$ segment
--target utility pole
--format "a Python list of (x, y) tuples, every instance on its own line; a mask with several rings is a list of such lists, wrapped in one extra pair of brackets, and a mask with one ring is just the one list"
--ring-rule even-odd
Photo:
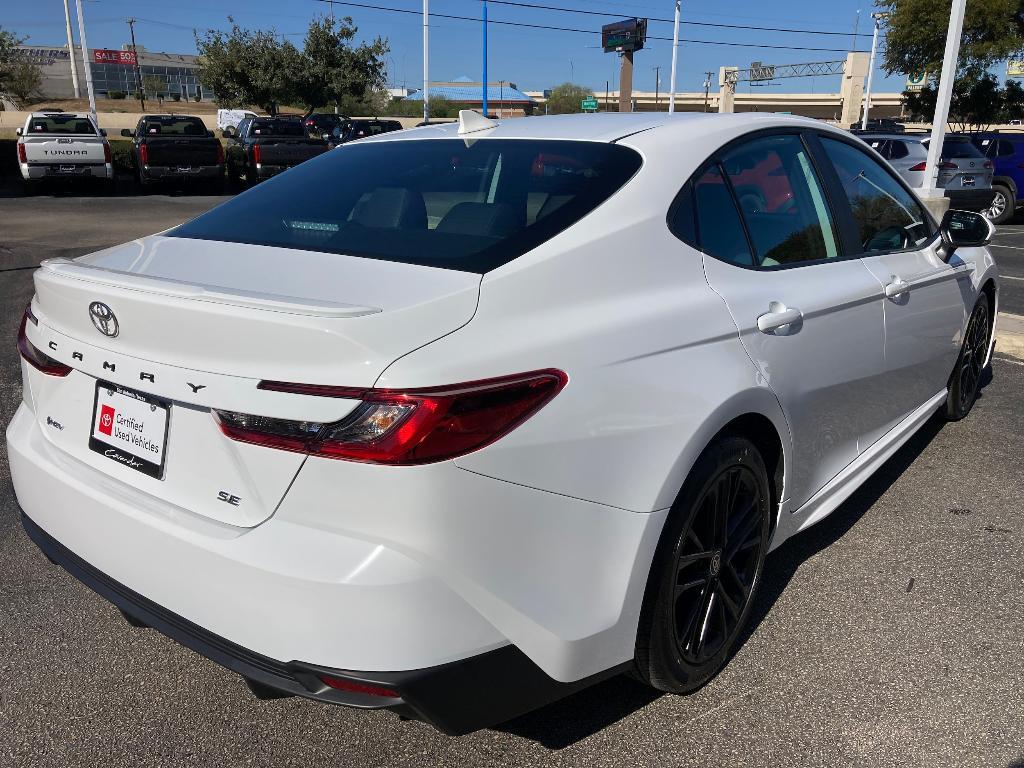
[(633, 51), (628, 50), (621, 53), (620, 65), (619, 98), (619, 112), (632, 112), (632, 106)]
[(705, 71), (704, 90), (704, 112), (706, 113), (708, 109), (709, 91), (711, 83), (711, 80), (713, 73), (709, 71)]
[(678, 44), (681, 4), (681, 0), (675, 0), (671, 70), (670, 82), (669, 113), (675, 113), (675, 99), (677, 83), (677, 72)]
[(138, 62), (138, 56), (135, 39), (134, 28), (135, 18), (128, 18), (126, 21), (130, 27), (130, 31), (132, 50), (135, 60), (134, 66), (138, 91), (141, 101), (142, 112), (146, 112), (145, 97), (145, 91), (141, 74), (141, 69)]
[(77, 99), (81, 97), (77, 71), (76, 57), (75, 55), (69, 5), (69, 0), (64, 0), (64, 6), (66, 22), (66, 29), (68, 44), (68, 48), (74, 97)]
[(87, 89), (90, 106), (90, 112), (94, 122), (98, 125), (92, 76), (89, 58), (89, 54), (82, 7), (82, 0), (76, 0), (76, 10), (78, 18), (79, 34), (86, 80)]
[(488, 7), (487, 0), (483, 0), (483, 74), (482, 97), (482, 112), (485, 117), (488, 116)]
[(956, 71), (966, 0), (952, 0), (950, 18), (943, 62), (937, 93), (935, 110), (928, 150), (925, 173), (922, 189), (922, 196), (927, 203), (929, 198), (937, 198), (936, 182), (937, 168), (943, 145), (946, 125)]
[(660, 88), (660, 66), (656, 66), (652, 68), (655, 72), (656, 88), (655, 111), (658, 111), (659, 104)]
[(882, 13), (872, 13), (872, 18), (874, 22), (871, 51), (869, 61), (869, 65), (861, 126), (861, 130), (866, 130), (869, 114), (873, 80), (877, 48), (877, 42), (881, 19), (886, 15)]
[(610, 111), (610, 81), (606, 80), (605, 110), (606, 112)]
[(429, 0), (423, 0), (423, 114), (424, 122), (429, 122), (429, 84), (428, 80), (429, 62)]

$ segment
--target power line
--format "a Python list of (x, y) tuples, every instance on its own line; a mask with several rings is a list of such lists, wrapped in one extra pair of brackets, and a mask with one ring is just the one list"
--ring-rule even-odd
[[(851, 35), (847, 32), (825, 31), (804, 29), (784, 28), (695, 21), (685, 21), (685, 25), (718, 28), (804, 34), (825, 35), (847, 37)], [(570, 8), (523, 2), (518, 2), (514, 0), (487, 0), (493, 4), (540, 10), (562, 12), (605, 17), (613, 16), (614, 14), (607, 12)], [(666, 23), (670, 24), (674, 23), (674, 19), (647, 17), (649, 22)], [(871, 33), (858, 33), (857, 37), (871, 37)]]
[[(847, 48), (830, 48), (763, 44), (680, 38), (679, 42), (683, 43), (750, 48), (837, 53), (847, 53)], [(593, 35), (600, 33), (594, 30), (490, 19), (488, 23), (510, 26)], [(367, 9), (407, 14), (420, 15), (421, 11), (412, 9), (398, 8), (348, 0), (314, 0), (318, 2)], [(431, 17), (470, 21), (481, 24), (482, 18), (431, 12)], [(648, 36), (648, 40), (672, 42), (670, 37)]]

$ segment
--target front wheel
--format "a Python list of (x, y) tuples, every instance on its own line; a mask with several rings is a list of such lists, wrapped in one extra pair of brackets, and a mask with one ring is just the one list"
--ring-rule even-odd
[(987, 360), (991, 333), (988, 295), (982, 293), (974, 307), (965, 332), (961, 350), (956, 365), (948, 383), (945, 410), (946, 420), (957, 421), (967, 416), (977, 399), (983, 370)]
[(768, 544), (772, 503), (767, 471), (757, 448), (746, 438), (731, 436), (719, 439), (702, 453), (671, 511), (655, 557), (639, 625), (635, 657), (637, 674), (656, 689), (674, 693), (689, 693), (701, 687), (725, 666), (748, 616), (761, 575)]
[(996, 224), (1002, 224), (1010, 220), (1015, 213), (1016, 201), (1014, 194), (1007, 186), (1000, 184), (993, 184), (994, 196), (990, 207), (983, 212), (986, 217)]

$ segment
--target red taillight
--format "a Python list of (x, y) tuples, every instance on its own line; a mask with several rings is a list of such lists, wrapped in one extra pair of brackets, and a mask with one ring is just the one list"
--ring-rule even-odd
[(140, 144), (139, 149), (139, 161), (142, 166), (149, 166), (148, 150), (148, 146), (145, 144)]
[(28, 164), (26, 147), (24, 144), (18, 143), (17, 148), (19, 163)]
[[(959, 168), (956, 164), (949, 162), (939, 162), (936, 168), (947, 170)], [(908, 171), (924, 171), (926, 167), (926, 162), (923, 161), (909, 168)]]
[(253, 144), (253, 160), (256, 165), (261, 165), (261, 149), (259, 144)]
[(110, 145), (107, 141), (103, 141), (104, 158), (104, 162), (108, 164), (112, 164), (112, 151)]
[(31, 311), (31, 304), (26, 310), (20, 323), (17, 340), (17, 347), (22, 357), (31, 365), (46, 375), (63, 377), (68, 375), (72, 368), (50, 357), (38, 349), (27, 339), (26, 330), (27, 322), (31, 320), (35, 326), (39, 323)]
[(225, 155), (223, 146), (218, 140), (217, 145), (217, 164), (225, 164)]
[(375, 697), (396, 699), (401, 698), (399, 693), (391, 689), (381, 686), (350, 680), (326, 676), (320, 676), (320, 680), (333, 689), (349, 692), (362, 694)]
[(361, 400), (361, 404), (347, 417), (333, 424), (287, 420), (221, 411), (215, 411), (221, 430), (232, 439), (287, 450), (340, 459), (391, 465), (407, 465), (431, 463), (466, 454), (494, 442), (524, 422), (557, 394), (569, 380), (566, 374), (558, 370), (548, 369), (523, 374), (443, 387), (402, 390), (364, 389), (263, 381), (257, 387), (264, 390)]

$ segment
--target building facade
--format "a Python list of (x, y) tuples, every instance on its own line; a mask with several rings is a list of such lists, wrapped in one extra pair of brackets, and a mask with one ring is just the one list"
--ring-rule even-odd
[[(169, 100), (194, 101), (213, 101), (214, 92), (203, 85), (199, 78), (196, 55), (146, 51), (143, 47), (137, 47), (138, 68), (131, 63), (110, 63), (111, 56), (96, 55), (97, 49), (90, 49), (88, 58), (92, 75), (94, 91), (97, 98), (118, 98), (122, 95), (132, 99), (139, 89), (139, 77), (148, 83), (154, 78), (160, 78), (162, 91), (154, 94), (151, 88), (146, 89), (148, 98), (160, 96)], [(75, 97), (71, 72), (71, 58), (66, 46), (26, 46), (19, 46), (23, 54), (40, 67), (43, 77), (40, 91), (43, 98), (68, 99)], [(75, 45), (74, 53), (79, 82), (80, 98), (87, 96), (81, 48)], [(131, 52), (131, 46), (123, 45), (120, 51)]]

